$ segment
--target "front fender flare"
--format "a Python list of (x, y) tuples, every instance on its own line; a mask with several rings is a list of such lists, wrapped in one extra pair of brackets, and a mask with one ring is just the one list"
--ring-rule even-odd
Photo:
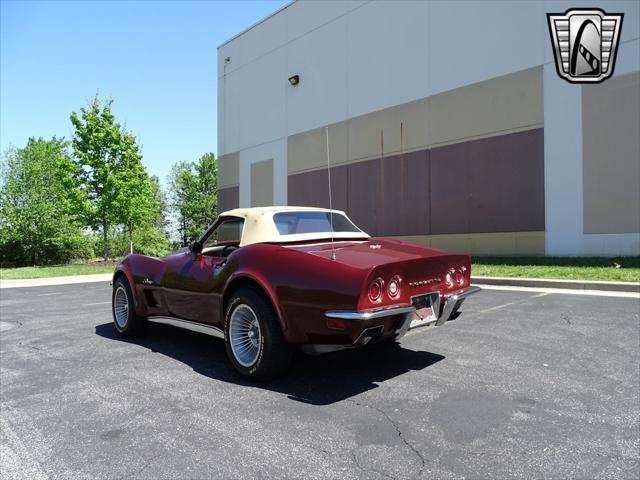
[(124, 274), (128, 281), (131, 288), (135, 309), (137, 314), (140, 315), (142, 314), (143, 306), (139, 301), (136, 285), (134, 281), (133, 276), (130, 270), (126, 264), (120, 263), (116, 268), (113, 275), (112, 280), (113, 285), (119, 275)]

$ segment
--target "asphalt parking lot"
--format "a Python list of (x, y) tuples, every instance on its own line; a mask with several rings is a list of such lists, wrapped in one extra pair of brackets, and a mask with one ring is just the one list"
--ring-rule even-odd
[(102, 283), (0, 290), (1, 478), (340, 478), (448, 479), (455, 478), (638, 478), (640, 474), (640, 332), (638, 299), (515, 291), (487, 290), (468, 301), (460, 318), (442, 327), (411, 331), (398, 346), (376, 346), (365, 351), (318, 359), (298, 357), (290, 374), (271, 384), (254, 385), (238, 378), (227, 363), (222, 340), (161, 325), (152, 325), (143, 337), (131, 341), (118, 338), (111, 322), (109, 285)]

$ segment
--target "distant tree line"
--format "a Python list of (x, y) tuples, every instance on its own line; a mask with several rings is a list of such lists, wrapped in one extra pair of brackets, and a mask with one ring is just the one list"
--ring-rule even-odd
[(86, 107), (70, 114), (73, 131), (72, 140), (31, 138), (23, 148), (11, 148), (3, 154), (0, 164), (0, 267), (57, 264), (83, 259), (119, 257), (131, 252), (161, 256), (196, 239), (217, 216), (217, 165), (214, 153), (206, 153), (196, 161), (181, 161), (173, 166), (168, 182), (169, 190), (165, 192), (156, 176), (150, 175), (142, 162), (142, 149), (136, 137), (117, 122), (112, 112), (112, 100), (102, 101), (97, 96)]

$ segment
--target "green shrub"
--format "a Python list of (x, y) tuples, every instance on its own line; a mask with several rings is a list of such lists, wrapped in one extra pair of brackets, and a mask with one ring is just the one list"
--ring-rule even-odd
[(48, 238), (42, 238), (36, 245), (11, 235), (0, 235), (0, 267), (10, 267), (32, 265), (53, 265), (67, 263), (73, 260), (80, 260), (89, 259), (95, 257), (92, 238), (78, 229), (63, 229), (58, 235)]
[[(133, 238), (133, 249), (134, 253), (151, 256), (161, 257), (167, 254), (172, 250), (172, 246), (165, 233), (161, 230), (152, 226), (145, 226), (134, 231)], [(128, 255), (130, 251), (129, 237), (127, 232), (121, 231), (113, 234), (110, 238), (110, 250), (113, 256), (120, 257)]]

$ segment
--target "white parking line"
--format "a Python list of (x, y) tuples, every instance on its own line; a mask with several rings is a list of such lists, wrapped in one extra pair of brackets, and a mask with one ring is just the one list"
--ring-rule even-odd
[(494, 285), (488, 285), (476, 284), (480, 287), (485, 290), (521, 291), (522, 292), (534, 292), (550, 294), (583, 295), (602, 296), (611, 297), (640, 299), (640, 293), (632, 292), (621, 292), (597, 290), (578, 290), (553, 288), (531, 287), (500, 286)]
[(0, 289), (11, 288), (45, 286), (51, 286), (71, 284), (82, 284), (100, 282), (107, 283), (112, 279), (112, 274), (109, 273), (105, 274), (95, 274), (71, 276), (54, 277), (31, 279), (0, 280)]
[(510, 306), (526, 302), (533, 299), (549, 295), (549, 293), (540, 293), (540, 294), (527, 297), (527, 298), (511, 302), (496, 306), (486, 309), (475, 312), (472, 314), (482, 314), (494, 311)]
[(83, 304), (82, 306), (84, 307), (89, 306), (100, 305), (111, 304), (110, 300), (105, 302), (99, 302)]

